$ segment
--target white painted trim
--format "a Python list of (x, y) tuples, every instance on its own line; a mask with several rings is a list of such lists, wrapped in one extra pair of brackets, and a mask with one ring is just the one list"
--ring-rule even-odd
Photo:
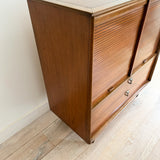
[(49, 111), (49, 105), (47, 101), (46, 103), (42, 105), (35, 108), (31, 111), (22, 117), (16, 120), (16, 121), (9, 125), (7, 127), (0, 131), (0, 144), (2, 143), (9, 138), (25, 127), (35, 120), (42, 115), (48, 111)]

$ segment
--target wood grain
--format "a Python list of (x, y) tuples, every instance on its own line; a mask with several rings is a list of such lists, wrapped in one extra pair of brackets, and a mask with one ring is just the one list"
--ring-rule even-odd
[[(131, 84), (128, 83), (128, 79), (113, 92), (102, 101), (94, 108), (92, 109), (91, 124), (92, 129), (91, 127), (92, 136), (94, 136), (98, 130), (114, 113), (115, 112), (130, 98), (135, 94), (135, 92), (143, 86), (148, 80), (150, 72), (154, 63), (155, 57), (155, 55), (151, 60), (133, 75), (132, 80), (133, 78), (133, 83)], [(129, 95), (127, 97), (125, 94), (126, 91), (129, 91)], [(141, 76), (142, 75), (144, 76)]]
[[(63, 7), (65, 6), (52, 3), (41, 0), (28, 0), (29, 8), (36, 40), (48, 97), (51, 110), (88, 143), (92, 143), (92, 137), (97, 131), (115, 111), (123, 105), (134, 99), (135, 94), (150, 79), (155, 67), (149, 73), (152, 62), (154, 62), (154, 67), (156, 63), (155, 61), (147, 61), (154, 58), (154, 54), (157, 50), (158, 42), (160, 36), (159, 23), (160, 16), (159, 12), (160, 0), (141, 0), (121, 1), (106, 1), (115, 4), (111, 7), (98, 10), (93, 14), (71, 8)], [(58, 125), (52, 125), (44, 133), (54, 145), (59, 145), (64, 138), (70, 134), (70, 130), (64, 132), (64, 124), (57, 120)], [(128, 81), (128, 76), (134, 74), (135, 82), (129, 87)], [(124, 93), (128, 88), (132, 94), (124, 98)], [(93, 1), (88, 0), (84, 5), (90, 4), (94, 5)], [(57, 133), (61, 133), (60, 139), (56, 139)], [(73, 2), (72, 0), (57, 1), (59, 2)], [(143, 70), (144, 66), (144, 62), (149, 67)], [(83, 1), (75, 1), (76, 6)], [(55, 129), (59, 132), (54, 133)], [(109, 3), (102, 1), (108, 5)]]
[(41, 160), (73, 160), (86, 150), (87, 147), (89, 147), (89, 145), (85, 143), (74, 133), (72, 133), (72, 134), (65, 138), (60, 144), (56, 146), (54, 150), (53, 150), (46, 156)]
[(45, 135), (41, 134), (39, 135), (34, 138), (29, 142), (22, 147), (17, 151), (14, 153), (8, 158), (5, 160), (39, 160), (41, 159), (49, 152), (54, 148), (54, 144), (53, 146), (51, 142), (50, 143), (46, 136)]
[[(159, 135), (160, 129), (159, 125), (160, 121), (160, 115), (159, 117), (160, 112), (159, 108), (160, 102), (160, 84), (159, 86), (160, 72), (159, 68), (160, 66), (160, 60), (154, 74), (152, 82), (146, 87), (138, 97), (116, 116), (103, 130), (97, 138), (94, 144), (93, 144), (83, 152), (80, 156), (75, 159), (78, 160), (91, 160), (89, 159), (95, 160), (99, 159), (104, 160), (108, 159), (115, 160), (119, 159), (128, 160), (146, 159), (147, 160), (160, 160), (159, 148), (160, 144), (160, 139)], [(145, 157), (141, 156), (144, 155)]]
[(41, 0), (43, 1), (59, 5), (82, 11), (94, 14), (99, 14), (99, 12), (102, 13), (102, 11), (105, 12), (112, 10), (110, 9), (114, 10), (118, 9), (118, 8), (126, 6), (131, 4), (135, 4), (146, 0), (104, 0), (85, 0), (85, 2), (82, 0)]
[(158, 0), (153, 0), (155, 1), (151, 1), (148, 8), (146, 18), (144, 24), (143, 29), (138, 46), (136, 56), (134, 62), (133, 68), (133, 72), (137, 67), (143, 63), (143, 60), (147, 59), (149, 57), (155, 53), (156, 53), (158, 47), (158, 43), (160, 38), (160, 1)]
[(147, 4), (147, 1), (145, 0), (141, 1), (137, 1), (137, 3), (133, 3), (132, 5), (132, 3), (127, 5), (123, 7), (117, 8), (116, 10), (112, 10), (109, 12), (108, 12), (98, 15), (93, 16), (95, 17), (94, 21), (94, 25), (97, 26), (103, 23), (107, 22), (107, 21), (117, 17), (117, 16), (119, 17), (121, 15), (126, 14), (126, 13), (131, 11), (132, 10), (136, 8), (141, 7)]
[(159, 152), (160, 144), (160, 139), (156, 144), (156, 145), (151, 148), (150, 147), (150, 151), (147, 155), (149, 156), (145, 159), (147, 160), (151, 160), (151, 159), (155, 160), (159, 160), (160, 156)]
[(37, 135), (42, 131), (53, 123), (57, 118), (53, 113), (49, 112), (42, 116), (37, 120), (32, 123), (27, 127), (23, 129), (12, 137), (6, 141), (1, 145), (0, 146), (0, 158), (1, 160), (5, 160), (6, 158), (12, 154), (17, 150), (19, 149), (25, 144), (33, 137)]
[(29, 7), (30, 11), (37, 44), (41, 63), (46, 87), (51, 110), (57, 115), (76, 132), (82, 137), (89, 143), (90, 139), (90, 114), (91, 110), (90, 106), (91, 100), (91, 77), (92, 53), (91, 55), (92, 47), (92, 19), (89, 14), (83, 13), (51, 4), (38, 2), (32, 0), (28, 0)]
[(94, 39), (93, 62), (93, 69), (92, 92), (92, 106), (94, 106), (99, 102), (106, 96), (109, 94), (108, 89), (112, 87), (116, 88), (116, 87), (126, 79), (128, 75), (130, 64), (132, 58), (138, 32), (139, 26), (140, 25), (143, 13), (143, 6), (139, 7), (119, 16), (104, 23), (95, 27), (94, 30)]
[(44, 135), (48, 138), (51, 143), (56, 146), (58, 144), (66, 137), (71, 133), (71, 129), (63, 122), (59, 119), (57, 119), (52, 125), (45, 130), (43, 131)]
[[(131, 103), (115, 117), (110, 122), (100, 134), (97, 138), (94, 144), (90, 145), (86, 145), (79, 137), (72, 132), (72, 134), (64, 138), (55, 148), (44, 157), (45, 160), (53, 160), (53, 157), (60, 157), (61, 160), (65, 160), (70, 158), (76, 160), (95, 160), (99, 159), (103, 160), (110, 159), (115, 160), (119, 159), (128, 160), (134, 160), (138, 159), (142, 160), (159, 160), (160, 158), (159, 150), (160, 146), (160, 115), (160, 108), (159, 110), (160, 102), (160, 85), (159, 81), (160, 77), (160, 58), (151, 82), (142, 92), (142, 94)], [(53, 122), (49, 128), (47, 124), (53, 120), (54, 115), (51, 111), (43, 116), (42, 116), (33, 123), (29, 125), (6, 142), (13, 145), (17, 150), (10, 155), (9, 148), (8, 149), (8, 158), (17, 152), (20, 154), (16, 158), (22, 157), (25, 151), (22, 148), (25, 146), (29, 146), (33, 141), (36, 146), (32, 152), (37, 151), (40, 145), (37, 145), (39, 140), (40, 139), (35, 137), (41, 137), (46, 130), (51, 137), (55, 127), (55, 131), (60, 131), (59, 134), (60, 138), (63, 134), (60, 130), (56, 130), (56, 128), (59, 128), (60, 124), (57, 120)], [(33, 128), (35, 128), (40, 125), (44, 130), (37, 135), (33, 136), (27, 133), (33, 132)], [(24, 130), (28, 132), (22, 136), (25, 141), (25, 145), (21, 145), (22, 138), (21, 140), (22, 131), (24, 134)], [(4, 143), (0, 145), (0, 156), (2, 150), (6, 143), (5, 141)], [(63, 132), (68, 132), (65, 125), (61, 125)], [(17, 146), (22, 146), (19, 148), (15, 147)], [(47, 118), (43, 118), (47, 115)], [(41, 140), (46, 138), (40, 138)], [(43, 119), (43, 123), (41, 120)], [(16, 140), (19, 139), (19, 141)]]

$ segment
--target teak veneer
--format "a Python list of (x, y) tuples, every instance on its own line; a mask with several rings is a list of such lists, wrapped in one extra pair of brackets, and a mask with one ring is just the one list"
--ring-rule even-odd
[(99, 2), (87, 0), (85, 5), (80, 1), (76, 2), (72, 0), (28, 0), (28, 4), (32, 22), (43, 74), (49, 102), (51, 110), (57, 115), (88, 143), (93, 142), (97, 134), (107, 121), (128, 104), (151, 79), (159, 53), (160, 33), (160, 0), (120, 0), (116, 1), (106, 0), (99, 0)]

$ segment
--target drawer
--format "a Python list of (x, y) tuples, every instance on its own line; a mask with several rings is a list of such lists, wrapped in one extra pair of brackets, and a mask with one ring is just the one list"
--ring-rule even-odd
[(103, 23), (99, 25), (94, 27), (94, 35), (93, 58), (93, 63), (92, 86), (92, 106), (94, 106), (111, 92), (109, 92), (109, 89), (113, 87), (115, 88), (119, 85), (127, 78), (130, 67), (130, 63), (132, 58), (138, 32), (144, 10), (144, 6), (142, 5), (141, 7), (135, 8), (130, 11), (118, 16), (112, 19), (109, 19)]
[(110, 118), (128, 99), (132, 97), (132, 95), (136, 93), (144, 84), (148, 82), (149, 75), (156, 56), (155, 54), (149, 61), (145, 64), (131, 77), (130, 77), (124, 82), (115, 90), (102, 101), (96, 106), (92, 109), (91, 116), (91, 131), (92, 135)]

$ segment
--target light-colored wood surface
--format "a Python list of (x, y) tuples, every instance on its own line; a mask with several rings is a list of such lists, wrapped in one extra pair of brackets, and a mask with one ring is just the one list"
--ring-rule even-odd
[(44, 133), (52, 143), (52, 144), (56, 145), (60, 142), (67, 136), (71, 133), (71, 129), (64, 123), (59, 119), (57, 119), (50, 127), (43, 131)]
[(6, 141), (5, 142), (5, 143), (0, 144), (0, 160), (4, 160), (18, 150), (24, 145), (30, 141), (33, 138), (40, 133), (50, 125), (57, 119), (57, 116), (56, 116), (50, 112), (47, 113), (32, 123), (28, 126), (23, 129), (12, 137)]
[(54, 148), (54, 145), (49, 141), (47, 137), (42, 134), (41, 134), (39, 135), (38, 135), (22, 147), (14, 153), (9, 157), (8, 156), (7, 160), (37, 160), (41, 159), (45, 155)]
[(64, 6), (75, 9), (91, 13), (95, 13), (103, 10), (114, 8), (114, 7), (117, 8), (120, 6), (124, 6), (131, 3), (135, 3), (139, 1), (147, 1), (145, 0), (38, 0), (40, 1), (44, 1), (56, 4), (63, 6)]
[(0, 160), (69, 160), (115, 160), (119, 159), (126, 160), (160, 160), (160, 92), (160, 59), (156, 68), (156, 71), (153, 77), (153, 81), (141, 92), (138, 98), (131, 103), (115, 117), (103, 131), (100, 135), (96, 140), (94, 144), (89, 145), (84, 142), (81, 138), (72, 131), (52, 113), (50, 112), (46, 114), (25, 128), (17, 134), (2, 144), (0, 146)]

